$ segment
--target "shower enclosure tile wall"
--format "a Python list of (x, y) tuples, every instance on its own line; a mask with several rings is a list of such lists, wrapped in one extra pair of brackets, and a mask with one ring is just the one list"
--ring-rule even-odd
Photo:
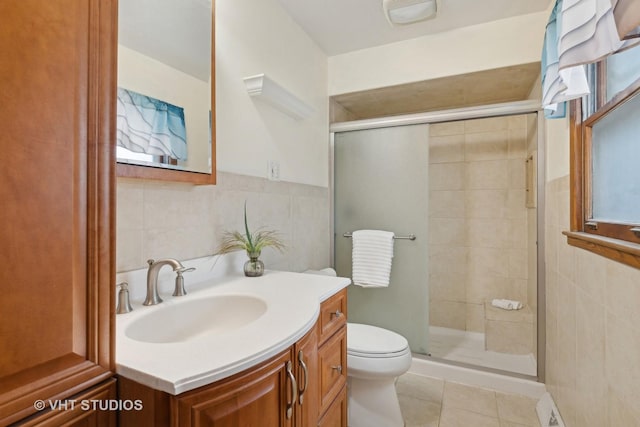
[[(522, 301), (535, 309), (535, 279), (532, 292), (529, 285), (531, 265), (530, 252), (535, 256), (535, 209), (531, 214), (526, 207), (525, 161), (535, 144), (535, 133), (528, 132), (531, 122), (526, 115), (470, 120), (430, 125), (429, 176), (430, 180), (429, 205), (430, 325), (476, 332), (485, 332), (486, 317), (484, 303), (494, 298), (508, 298)], [(533, 252), (530, 242), (533, 237)]]

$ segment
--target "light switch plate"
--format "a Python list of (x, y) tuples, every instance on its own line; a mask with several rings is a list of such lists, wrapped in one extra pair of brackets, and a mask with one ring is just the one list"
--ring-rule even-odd
[(268, 169), (267, 176), (269, 180), (274, 181), (279, 181), (280, 179), (280, 166), (278, 161), (274, 160), (269, 160), (268, 163)]

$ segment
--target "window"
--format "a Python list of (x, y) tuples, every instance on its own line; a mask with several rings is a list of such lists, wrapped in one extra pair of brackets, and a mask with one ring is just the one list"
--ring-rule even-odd
[(566, 233), (570, 244), (581, 247), (628, 264), (640, 268), (640, 47), (634, 47), (611, 56), (599, 63), (590, 65), (588, 74), (593, 95), (571, 103), (571, 109), (571, 232)]

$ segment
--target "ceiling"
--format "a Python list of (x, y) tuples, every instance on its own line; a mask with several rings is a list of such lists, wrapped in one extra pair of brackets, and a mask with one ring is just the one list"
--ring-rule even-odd
[[(549, 7), (551, 0), (438, 0), (438, 12), (435, 18), (413, 24), (401, 26), (391, 26), (383, 14), (382, 0), (277, 0), (286, 11), (319, 46), (330, 56), (401, 41), (427, 35), (511, 17), (544, 11)], [(502, 68), (340, 95), (332, 97), (332, 122), (372, 118), (515, 101), (527, 99), (540, 73), (540, 62)]]
[(421, 22), (404, 26), (391, 26), (384, 17), (381, 0), (278, 0), (289, 14), (329, 56), (404, 40), (472, 25), (546, 10), (551, 0), (438, 0), (438, 13), (435, 18)]

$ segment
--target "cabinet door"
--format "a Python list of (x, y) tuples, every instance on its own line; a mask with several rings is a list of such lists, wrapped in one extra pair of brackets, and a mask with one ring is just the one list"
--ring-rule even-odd
[(319, 321), (320, 325), (320, 333), (319, 342), (321, 345), (330, 337), (343, 326), (346, 324), (347, 312), (347, 292), (345, 288), (325, 301), (321, 304)]
[(179, 426), (205, 427), (271, 427), (294, 427), (293, 407), (296, 403), (292, 401), (293, 393), (292, 386), (297, 386), (291, 380), (286, 368), (288, 363), (293, 371), (291, 351), (287, 351), (247, 374), (240, 374), (216, 384), (185, 393), (175, 398), (177, 410), (174, 418)]
[(319, 414), (319, 407), (320, 385), (319, 380), (318, 347), (318, 338), (317, 327), (314, 327), (310, 332), (297, 343), (294, 349), (295, 363), (297, 364), (298, 402), (296, 409), (296, 427), (316, 427)]
[(346, 326), (343, 326), (340, 330), (321, 346), (318, 352), (319, 356), (320, 382), (320, 413), (322, 414), (329, 406), (343, 389), (346, 383), (347, 373), (347, 363), (346, 356), (347, 352), (346, 343)]
[(110, 334), (113, 308), (114, 260), (114, 166), (112, 136), (115, 118), (116, 0), (1, 0), (0, 5), (0, 79), (2, 87), (0, 91), (0, 201), (0, 259), (4, 260), (0, 274), (0, 311), (3, 315), (0, 330), (0, 426), (12, 423), (35, 413), (34, 402), (38, 400), (64, 399), (109, 378), (114, 365)]
[(346, 385), (330, 406), (317, 424), (318, 427), (347, 427), (347, 402)]

